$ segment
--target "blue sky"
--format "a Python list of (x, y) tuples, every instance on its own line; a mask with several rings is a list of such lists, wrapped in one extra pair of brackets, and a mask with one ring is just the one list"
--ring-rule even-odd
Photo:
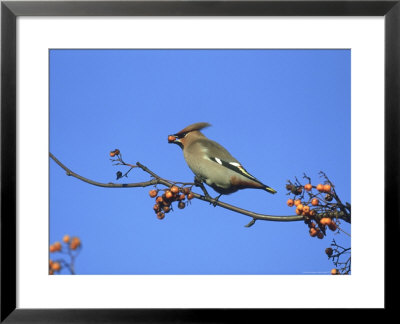
[[(280, 215), (293, 215), (295, 210), (286, 206), (287, 197), (285, 187), (287, 180), (301, 179), (304, 172), (312, 178), (313, 185), (321, 182), (318, 173), (322, 170), (329, 176), (342, 200), (350, 202), (350, 82), (351, 50), (50, 50), (50, 151), (74, 172), (90, 179), (102, 182), (116, 182), (115, 173), (126, 169), (111, 165), (109, 152), (118, 147), (127, 163), (140, 162), (164, 178), (177, 181), (193, 181), (193, 174), (186, 164), (180, 147), (167, 143), (167, 136), (195, 122), (207, 121), (213, 126), (204, 130), (205, 135), (226, 147), (251, 174), (278, 191), (275, 196), (259, 190), (246, 189), (221, 198), (222, 201), (261, 213)], [(333, 266), (324, 253), (333, 238), (345, 246), (350, 246), (350, 238), (343, 234), (336, 235), (328, 230), (328, 236), (321, 240), (309, 236), (307, 226), (302, 222), (278, 222), (258, 221), (250, 228), (244, 227), (251, 218), (196, 200), (183, 210), (176, 209), (161, 220), (157, 219), (152, 209), (154, 202), (148, 195), (150, 188), (99, 188), (67, 176), (59, 166), (50, 160), (50, 243), (61, 239), (64, 233), (81, 237), (83, 248), (75, 264), (76, 274), (303, 274), (328, 273)], [(121, 182), (136, 182), (148, 180), (149, 175), (135, 168)], [(350, 225), (342, 221), (342, 228), (350, 233)], [(212, 195), (218, 195), (210, 188)]]

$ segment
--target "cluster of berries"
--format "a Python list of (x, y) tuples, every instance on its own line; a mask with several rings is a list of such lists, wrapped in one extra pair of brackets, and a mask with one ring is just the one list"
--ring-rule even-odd
[[(296, 214), (304, 216), (305, 222), (309, 228), (309, 233), (311, 237), (317, 237), (321, 240), (326, 234), (326, 227), (333, 231), (337, 230), (337, 225), (332, 219), (336, 214), (333, 212), (327, 212), (328, 208), (330, 210), (329, 204), (334, 198), (331, 191), (333, 187), (329, 184), (318, 184), (316, 187), (309, 183), (303, 186), (301, 185), (296, 185), (289, 183), (285, 188), (290, 191), (289, 194), (294, 194), (294, 197), (287, 200), (287, 205), (290, 207), (296, 206)], [(318, 193), (313, 193), (312, 189), (316, 189)], [(308, 197), (305, 197), (305, 193), (308, 193)]]
[[(73, 250), (76, 250), (81, 247), (81, 243), (80, 239), (76, 236), (72, 237), (69, 235), (64, 235), (63, 239), (62, 240), (63, 244), (59, 241), (57, 241), (50, 245), (50, 253), (61, 252), (69, 252)], [(61, 263), (67, 263), (63, 260), (53, 261), (51, 258), (49, 261), (49, 274), (52, 275), (56, 272), (57, 272), (61, 271), (62, 267)]]
[(155, 198), (155, 204), (153, 207), (153, 209), (156, 214), (158, 219), (163, 219), (166, 213), (169, 213), (172, 209), (172, 202), (178, 202), (178, 208), (183, 210), (186, 206), (185, 199), (188, 201), (194, 198), (194, 194), (191, 191), (190, 187), (184, 187), (180, 188), (174, 185), (167, 189), (161, 190), (164, 191), (162, 195), (158, 195), (160, 190), (156, 189), (149, 190), (149, 194), (151, 198)]

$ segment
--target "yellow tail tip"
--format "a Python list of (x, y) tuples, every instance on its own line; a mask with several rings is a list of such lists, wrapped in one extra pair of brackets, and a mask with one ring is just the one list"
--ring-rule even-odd
[(269, 187), (265, 187), (265, 190), (270, 193), (275, 194), (277, 193), (277, 191)]

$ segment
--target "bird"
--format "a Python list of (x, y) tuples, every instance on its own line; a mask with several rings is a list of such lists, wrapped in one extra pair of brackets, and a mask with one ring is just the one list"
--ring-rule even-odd
[[(228, 195), (242, 189), (251, 188), (264, 190), (274, 195), (277, 191), (266, 185), (248, 172), (237, 159), (232, 156), (222, 145), (206, 137), (201, 130), (212, 125), (206, 122), (199, 122), (190, 125), (178, 132), (168, 136), (168, 142), (176, 144), (183, 150), (183, 154), (187, 164), (195, 175), (195, 182), (201, 184), (204, 182), (215, 190), (219, 195), (216, 199), (217, 201), (221, 195)], [(206, 190), (206, 195), (209, 196)]]

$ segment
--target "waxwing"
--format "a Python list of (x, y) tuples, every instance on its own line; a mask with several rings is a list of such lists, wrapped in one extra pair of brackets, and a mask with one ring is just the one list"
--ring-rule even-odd
[(197, 180), (204, 182), (220, 194), (229, 194), (237, 191), (241, 189), (249, 188), (262, 189), (270, 193), (276, 194), (275, 190), (264, 184), (247, 172), (240, 162), (233, 157), (225, 148), (216, 142), (209, 139), (199, 131), (212, 125), (203, 121), (188, 126), (177, 133), (168, 136), (168, 142), (176, 144), (182, 148), (185, 159), (189, 167), (195, 175)]

